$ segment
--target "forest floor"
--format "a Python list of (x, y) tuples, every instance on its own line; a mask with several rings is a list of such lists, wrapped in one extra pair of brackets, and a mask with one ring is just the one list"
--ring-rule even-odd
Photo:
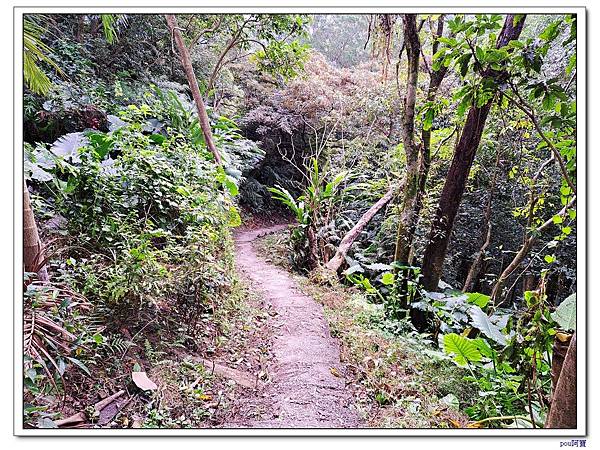
[[(400, 337), (385, 330), (377, 307), (367, 302), (364, 296), (354, 288), (294, 273), (289, 266), (286, 244), (288, 225), (252, 224), (236, 232), (236, 266), (245, 289), (259, 299), (262, 308), (266, 313), (266, 323), (259, 332), (267, 350), (257, 388), (238, 398), (223, 427), (268, 427), (295, 428), (300, 427), (345, 428), (369, 427), (380, 428), (449, 428), (466, 426), (467, 420), (454, 403), (472, 395), (460, 381), (461, 374), (416, 337)], [(456, 401), (448, 402), (448, 394)]]
[(362, 423), (354, 406), (354, 397), (346, 385), (343, 367), (340, 362), (340, 350), (338, 341), (331, 336), (322, 306), (312, 298), (300, 291), (300, 287), (287, 272), (258, 256), (253, 244), (256, 239), (264, 235), (285, 229), (287, 225), (277, 225), (271, 227), (240, 231), (235, 237), (236, 249), (236, 265), (241, 274), (262, 298), (265, 307), (273, 319), (272, 329), (273, 333), (271, 346), (272, 359), (269, 364), (268, 380), (256, 394), (244, 400), (232, 422), (224, 426), (262, 428), (357, 428)]
[[(467, 426), (468, 418), (458, 410), (459, 404), (470, 403), (476, 393), (462, 381), (463, 373), (420, 337), (390, 329), (380, 306), (369, 301), (358, 288), (323, 279), (318, 273), (307, 276), (291, 271), (288, 256), (288, 225), (277, 225), (258, 220), (248, 220), (235, 234), (237, 280), (228, 302), (219, 313), (203, 318), (202, 333), (194, 338), (195, 345), (189, 346), (189, 338), (167, 323), (151, 321), (133, 336), (125, 349), (102, 354), (102, 364), (94, 366), (93, 378), (75, 370), (69, 372), (69, 390), (63, 402), (59, 397), (45, 396), (40, 400), (44, 410), (57, 411), (50, 416), (55, 420), (75, 415), (117, 392), (127, 393), (104, 409), (99, 417), (89, 417), (74, 427), (151, 428), (443, 428)], [(155, 392), (141, 392), (131, 383), (131, 369), (137, 363), (159, 387)], [(114, 337), (107, 334), (107, 351), (116, 346)], [(25, 418), (34, 427), (38, 416), (34, 414)]]

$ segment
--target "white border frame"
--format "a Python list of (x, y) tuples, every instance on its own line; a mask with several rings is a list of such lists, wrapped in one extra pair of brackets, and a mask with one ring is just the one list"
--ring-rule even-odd
[[(587, 339), (587, 263), (586, 259), (587, 239), (587, 154), (586, 150), (587, 124), (587, 106), (586, 102), (587, 80), (586, 7), (538, 7), (530, 5), (521, 7), (453, 6), (436, 5), (421, 7), (384, 6), (374, 3), (374, 7), (322, 6), (309, 0), (310, 6), (297, 7), (285, 6), (267, 6), (251, 7), (238, 5), (195, 7), (130, 6), (124, 7), (101, 6), (97, 7), (68, 5), (56, 7), (15, 6), (13, 11), (14, 43), (14, 120), (13, 160), (14, 182), (13, 188), (14, 230), (13, 253), (14, 287), (13, 291), (14, 355), (13, 401), (14, 413), (13, 434), (19, 436), (406, 436), (453, 437), (479, 436), (563, 437), (568, 438), (586, 436), (588, 419), (586, 407), (591, 407), (586, 398), (588, 388), (586, 368), (588, 364)], [(578, 236), (577, 255), (577, 278), (578, 304), (577, 325), (580, 335), (578, 353), (578, 425), (576, 430), (558, 429), (384, 429), (377, 428), (345, 429), (215, 429), (24, 429), (22, 403), (23, 384), (22, 371), (22, 319), (23, 315), (22, 298), (22, 253), (22, 195), (22, 144), (23, 140), (22, 125), (23, 82), (22, 69), (22, 19), (24, 14), (37, 13), (94, 13), (100, 10), (121, 13), (141, 14), (190, 13), (278, 13), (365, 14), (377, 12), (392, 13), (480, 13), (577, 14), (577, 152), (580, 156), (577, 169), (577, 184), (586, 188), (578, 192), (577, 225)]]

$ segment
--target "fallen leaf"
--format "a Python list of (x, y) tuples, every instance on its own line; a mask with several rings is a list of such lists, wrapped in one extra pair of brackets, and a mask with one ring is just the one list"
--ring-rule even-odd
[(137, 387), (145, 391), (152, 390), (157, 390), (157, 385), (147, 377), (146, 372), (132, 372), (132, 378)]
[(338, 377), (341, 377), (341, 375), (337, 369), (333, 367), (331, 369), (330, 367), (330, 371), (334, 376)]
[(449, 419), (451, 423), (454, 427), (455, 428), (461, 428), (461, 424), (457, 421), (452, 419)]

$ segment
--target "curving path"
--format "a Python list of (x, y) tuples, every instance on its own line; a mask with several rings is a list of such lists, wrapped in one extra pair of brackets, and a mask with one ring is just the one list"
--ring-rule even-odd
[(273, 359), (269, 370), (271, 381), (258, 391), (256, 398), (247, 399), (241, 411), (242, 415), (231, 426), (259, 428), (351, 428), (360, 426), (360, 420), (354, 408), (352, 395), (345, 385), (344, 377), (332, 374), (341, 374), (339, 345), (336, 339), (331, 337), (322, 307), (310, 297), (301, 293), (299, 287), (286, 271), (278, 268), (257, 256), (252, 244), (256, 238), (286, 228), (287, 224), (240, 232), (236, 235), (236, 265), (246, 276), (263, 299), (276, 313), (273, 322), (272, 351)]

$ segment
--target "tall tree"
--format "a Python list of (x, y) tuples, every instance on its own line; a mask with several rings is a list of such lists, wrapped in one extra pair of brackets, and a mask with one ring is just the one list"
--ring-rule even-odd
[[(402, 263), (412, 263), (408, 261), (416, 227), (420, 216), (431, 160), (431, 135), (432, 123), (435, 110), (435, 102), (438, 90), (448, 71), (448, 66), (440, 65), (433, 66), (425, 63), (429, 76), (429, 82), (424, 107), (425, 113), (421, 133), (422, 145), (416, 145), (414, 135), (414, 103), (412, 110), (412, 118), (406, 115), (406, 108), (403, 120), (403, 141), (406, 150), (406, 141), (411, 141), (411, 150), (418, 153), (416, 167), (408, 167), (408, 152), (407, 155), (407, 172), (415, 171), (418, 184), (414, 192), (405, 189), (404, 204), (398, 229), (396, 244), (395, 259)], [(410, 75), (413, 69), (414, 59), (414, 52), (411, 48), (418, 44), (416, 60), (418, 66), (418, 54), (423, 55), (424, 61), (426, 60), (419, 42), (418, 33), (424, 22), (421, 22), (414, 36), (414, 30), (410, 30), (411, 38), (405, 35), (403, 47), (407, 49), (408, 61), (408, 81), (411, 82)], [(429, 28), (432, 35), (432, 56), (438, 52), (440, 42), (439, 38), (443, 37), (445, 14), (438, 17), (435, 27), (429, 18)], [(404, 124), (412, 120), (412, 124), (407, 126)], [(407, 84), (407, 94), (411, 88)], [(416, 79), (414, 86), (416, 92)]]
[[(419, 189), (417, 200), (415, 204), (416, 209), (415, 214), (418, 219), (421, 209), (431, 162), (431, 137), (432, 123), (434, 111), (433, 105), (436, 99), (439, 88), (448, 71), (448, 66), (442, 64), (438, 65), (426, 65), (429, 72), (429, 82), (425, 104), (429, 107), (424, 119), (422, 128), (421, 137), (422, 141), (420, 157), (420, 166)], [(443, 37), (444, 27), (445, 15), (441, 14), (437, 21), (437, 25), (435, 30), (431, 29), (433, 35), (432, 50), (432, 57), (439, 51), (440, 38)], [(451, 36), (455, 33), (451, 32)]]
[(421, 48), (416, 21), (416, 14), (404, 14), (402, 18), (404, 34), (404, 39), (407, 55), (407, 75), (406, 92), (404, 100), (404, 108), (402, 118), (402, 138), (406, 160), (406, 179), (402, 199), (402, 207), (399, 219), (394, 259), (398, 264), (407, 265), (414, 232), (418, 218), (416, 214), (420, 181), (419, 160), (419, 148), (415, 140), (415, 110), (420, 52)]
[(182, 65), (188, 81), (197, 110), (199, 122), (204, 136), (205, 141), (207, 146), (214, 156), (215, 161), (218, 165), (222, 165), (222, 158), (214, 142), (209, 119), (204, 102), (201, 95), (196, 77), (193, 70), (190, 54), (188, 49), (183, 40), (180, 30), (177, 25), (177, 21), (175, 16), (168, 13), (165, 17), (173, 38), (177, 46)]
[[(481, 71), (482, 79), (482, 84), (487, 90), (485, 103), (476, 102), (470, 107), (458, 141), (435, 214), (423, 260), (423, 283), (426, 290), (437, 290), (450, 236), (454, 222), (465, 188), (467, 179), (484, 130), (486, 120), (495, 98), (499, 83), (503, 82), (508, 76), (507, 72), (495, 70), (490, 65)], [(501, 49), (514, 40), (519, 38), (525, 22), (525, 15), (508, 14), (505, 19), (503, 27), (496, 41), (496, 49)], [(483, 66), (483, 62), (478, 60), (476, 49), (473, 49), (474, 58), (479, 68)]]

